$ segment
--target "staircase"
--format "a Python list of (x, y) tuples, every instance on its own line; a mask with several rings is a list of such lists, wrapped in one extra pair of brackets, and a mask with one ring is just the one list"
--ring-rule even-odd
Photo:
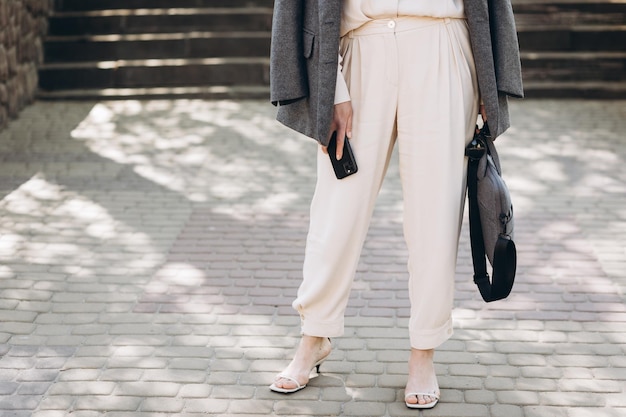
[(49, 34), (45, 43), (45, 64), (40, 68), (39, 97), (48, 99), (135, 98), (152, 98), (176, 96), (218, 98), (265, 98), (269, 96), (269, 47), (273, 0), (55, 0), (55, 11), (49, 20)]
[(513, 0), (522, 60), (523, 77), (526, 97), (535, 98), (626, 98), (626, 0)]
[[(273, 0), (55, 0), (55, 11), (49, 21), (49, 34), (45, 43), (45, 62), (40, 71), (40, 98), (55, 99), (147, 98), (170, 97), (238, 98), (267, 98), (269, 94), (269, 48)], [(513, 0), (521, 50), (526, 97), (626, 98), (626, 0)]]

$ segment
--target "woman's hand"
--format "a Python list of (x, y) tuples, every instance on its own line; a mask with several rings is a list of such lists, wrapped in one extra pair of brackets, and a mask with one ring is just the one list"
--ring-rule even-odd
[[(341, 159), (343, 153), (344, 137), (352, 138), (352, 116), (353, 114), (351, 102), (347, 101), (334, 105), (333, 119), (330, 127), (329, 138), (335, 130), (337, 133), (337, 139), (336, 156), (337, 160)], [(327, 146), (322, 146), (323, 153), (328, 153)]]
[(487, 122), (487, 116), (484, 104), (480, 104), (479, 110), (479, 114), (481, 115), (483, 122), (483, 123)]

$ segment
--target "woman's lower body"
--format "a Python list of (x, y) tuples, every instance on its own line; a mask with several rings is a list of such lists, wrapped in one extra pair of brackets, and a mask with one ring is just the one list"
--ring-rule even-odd
[(310, 226), (306, 248), (302, 282), (293, 306), (301, 315), (303, 335), (321, 338), (342, 336), (344, 328), (344, 313), (378, 193), (387, 169), (393, 148), (397, 141), (404, 206), (404, 234), (409, 254), (409, 295), (411, 303), (409, 329), (411, 348), (429, 352), (452, 336), (452, 313), (457, 249), (465, 195), (466, 160), (463, 151), (472, 136), (478, 112), (478, 90), (466, 21), (462, 19), (447, 19), (403, 17), (391, 20), (375, 20), (342, 37), (343, 73), (349, 87), (354, 115), (351, 144), (359, 167), (358, 174), (337, 181), (327, 155), (319, 150), (317, 162), (318, 181), (311, 206)]

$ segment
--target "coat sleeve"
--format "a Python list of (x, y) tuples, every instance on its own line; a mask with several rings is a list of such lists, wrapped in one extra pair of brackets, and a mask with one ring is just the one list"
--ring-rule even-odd
[(274, 105), (283, 104), (288, 104), (308, 96), (307, 69), (306, 70), (305, 45), (306, 41), (303, 30), (303, 24), (304, 4), (306, 0), (276, 0), (273, 14), (270, 59), (270, 100)]
[(509, 128), (508, 96), (523, 97), (523, 92), (517, 35), (510, 0), (464, 0), (465, 10), (468, 21), (471, 42), (474, 55), (480, 94), (485, 106), (491, 133), (494, 139)]
[(490, 0), (489, 5), (490, 25), (493, 49), (493, 54), (496, 76), (498, 90), (511, 96), (518, 97), (524, 97), (519, 50), (519, 46), (512, 7), (510, 1), (494, 0)]
[(338, 59), (338, 64), (336, 85), (335, 92), (334, 104), (337, 104), (349, 101), (351, 100), (347, 84), (344, 77), (342, 73), (342, 61), (343, 59), (339, 54)]

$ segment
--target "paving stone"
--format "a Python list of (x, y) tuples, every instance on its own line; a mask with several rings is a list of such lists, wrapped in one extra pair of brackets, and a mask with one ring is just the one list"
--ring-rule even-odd
[(170, 398), (146, 398), (141, 405), (141, 411), (147, 412), (164, 413), (177, 413), (181, 412), (185, 404), (183, 400), (179, 400)]
[(305, 401), (292, 402), (288, 401), (280, 401), (275, 404), (274, 408), (276, 415), (293, 415), (322, 416), (340, 415), (341, 411), (341, 404), (333, 402)]
[(54, 381), (58, 375), (58, 371), (53, 369), (32, 369), (21, 372), (18, 378), (19, 382), (35, 382)]
[(467, 364), (459, 365), (453, 364), (448, 367), (449, 375), (470, 376), (479, 376), (483, 377), (487, 376), (489, 372), (489, 368), (485, 366), (477, 365), (471, 365)]
[(4, 396), (12, 394), (16, 391), (19, 387), (18, 383), (12, 382), (3, 382), (1, 383), (0, 384), (0, 395)]
[(521, 391), (518, 390), (514, 391), (498, 391), (496, 395), (499, 403), (518, 405), (522, 406), (527, 405), (537, 404), (540, 397), (538, 393), (529, 391)]
[(55, 395), (107, 395), (112, 393), (116, 383), (111, 382), (93, 381), (85, 382), (87, 381), (81, 381), (79, 382), (58, 382), (51, 387), (50, 394)]
[(114, 395), (127, 396), (144, 397), (148, 398), (153, 397), (175, 397), (181, 389), (181, 385), (179, 384), (167, 382), (124, 382), (116, 384)]
[(5, 410), (8, 412), (14, 412), (14, 410), (35, 410), (37, 407), (41, 399), (41, 395), (11, 395), (9, 396), (0, 396), (0, 410)]
[(617, 417), (625, 415), (626, 408), (610, 408), (606, 407), (602, 408), (584, 408), (580, 407), (578, 408), (574, 408), (569, 410), (569, 416), (574, 417), (583, 417), (595, 415), (600, 415), (610, 417)]
[(606, 401), (603, 395), (599, 395), (594, 393), (582, 392), (571, 393), (571, 392), (547, 392), (541, 394), (541, 400), (544, 405), (557, 405), (573, 404), (574, 406), (601, 407), (605, 405)]
[(566, 407), (537, 406), (532, 406), (530, 407), (524, 407), (524, 416), (533, 417), (547, 416), (562, 417), (567, 417), (570, 410)]
[(20, 384), (18, 395), (44, 395), (49, 389), (52, 383), (46, 382), (25, 382), (25, 383)]
[(119, 411), (130, 411), (137, 410), (142, 400), (141, 398), (121, 396), (100, 396), (91, 395), (87, 396), (81, 396), (77, 398), (73, 408), (77, 410), (90, 410), (102, 412)]
[(490, 410), (491, 416), (496, 417), (519, 417), (524, 416), (524, 412), (522, 408), (517, 406), (500, 404), (495, 404), (490, 406)]
[[(489, 409), (485, 405), (473, 404), (447, 404), (443, 403), (436, 406), (436, 407), (428, 412), (428, 415), (437, 416), (450, 416), (448, 417), (457, 416), (478, 417), (489, 416)], [(416, 411), (412, 410), (413, 414), (414, 415)]]
[(576, 380), (566, 379), (562, 379), (558, 381), (558, 386), (560, 391), (588, 392), (607, 393), (617, 393), (622, 392), (622, 387), (620, 383), (616, 381), (600, 380), (574, 379)]
[(491, 391), (481, 390), (469, 390), (465, 392), (465, 399), (468, 403), (489, 404), (494, 404), (496, 401), (496, 397), (495, 393)]
[(183, 412), (188, 413), (198, 413), (202, 414), (211, 413), (221, 415), (225, 415), (231, 401), (224, 399), (214, 399), (204, 398), (202, 399), (187, 400), (184, 407)]
[(385, 415), (385, 411), (386, 407), (384, 402), (349, 402), (344, 405), (341, 415), (352, 416), (380, 416)]
[[(230, 404), (229, 409), (231, 413), (239, 414), (256, 413), (271, 413), (273, 401), (267, 400), (233, 400)], [(305, 399), (302, 403), (308, 403)], [(322, 406), (321, 408), (326, 408)]]
[(347, 375), (345, 379), (345, 383), (346, 387), (371, 387), (376, 385), (376, 381), (377, 379), (376, 375), (370, 374), (362, 374), (353, 374)]
[(603, 396), (606, 401), (607, 406), (612, 407), (626, 408), (626, 401), (624, 400), (624, 396), (620, 394), (606, 394)]

